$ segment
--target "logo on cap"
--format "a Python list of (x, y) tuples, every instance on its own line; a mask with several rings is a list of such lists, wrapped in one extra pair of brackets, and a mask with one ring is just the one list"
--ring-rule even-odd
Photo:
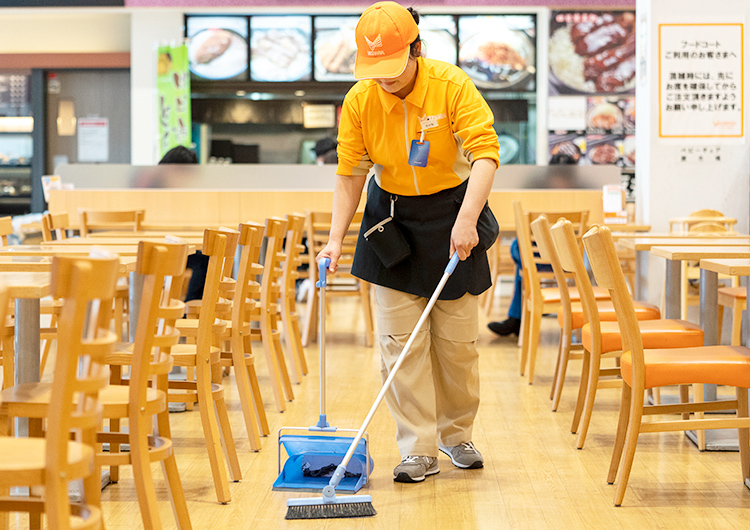
[(377, 47), (381, 47), (383, 46), (382, 39), (380, 34), (378, 34), (374, 41), (369, 40), (365, 35), (364, 38), (367, 43), (367, 44), (372, 51)]

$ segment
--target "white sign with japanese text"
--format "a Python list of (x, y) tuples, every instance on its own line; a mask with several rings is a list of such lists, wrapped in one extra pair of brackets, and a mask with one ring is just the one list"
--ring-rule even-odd
[(659, 24), (659, 138), (701, 138), (734, 139), (744, 143), (744, 90), (743, 67), (744, 40), (742, 23), (684, 23), (684, 24)]
[(109, 127), (108, 118), (79, 118), (77, 132), (78, 147), (77, 151), (78, 155), (78, 162), (107, 162), (109, 159)]

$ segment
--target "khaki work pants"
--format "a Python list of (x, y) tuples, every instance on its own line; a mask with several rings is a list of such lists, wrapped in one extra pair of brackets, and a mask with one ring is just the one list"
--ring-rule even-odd
[[(479, 378), (476, 342), (478, 334), (478, 304), (476, 296), (467, 294), (457, 300), (438, 300), (419, 333), (385, 396), (386, 402), (397, 425), (397, 443), (402, 457), (411, 455), (437, 457), (439, 442), (448, 447), (471, 441), (472, 429), (479, 403)], [(380, 339), (382, 380), (385, 381), (427, 304), (428, 299), (376, 285), (377, 322)]]

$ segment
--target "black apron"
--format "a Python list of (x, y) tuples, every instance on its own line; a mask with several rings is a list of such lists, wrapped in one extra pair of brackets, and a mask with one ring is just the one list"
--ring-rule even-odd
[[(425, 196), (407, 196), (390, 194), (379, 187), (374, 178), (370, 178), (368, 187), (366, 204), (352, 267), (352, 274), (368, 282), (426, 298), (432, 295), (442, 276), (450, 257), (450, 236), (468, 185), (468, 180), (456, 187)], [(439, 296), (440, 300), (455, 300), (467, 293), (478, 295), (488, 289), (492, 283), (486, 251), (497, 239), (498, 231), (497, 222), (486, 204), (477, 226), (480, 241), (466, 260), (460, 262)], [(395, 197), (394, 219), (411, 249), (411, 256), (389, 269), (385, 268), (364, 237), (365, 232), (390, 215), (391, 196)]]

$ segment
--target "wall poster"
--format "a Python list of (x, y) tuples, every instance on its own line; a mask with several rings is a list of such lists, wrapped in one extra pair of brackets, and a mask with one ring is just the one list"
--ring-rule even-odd
[(744, 28), (742, 23), (659, 24), (659, 138), (744, 138), (744, 78), (743, 74)]

